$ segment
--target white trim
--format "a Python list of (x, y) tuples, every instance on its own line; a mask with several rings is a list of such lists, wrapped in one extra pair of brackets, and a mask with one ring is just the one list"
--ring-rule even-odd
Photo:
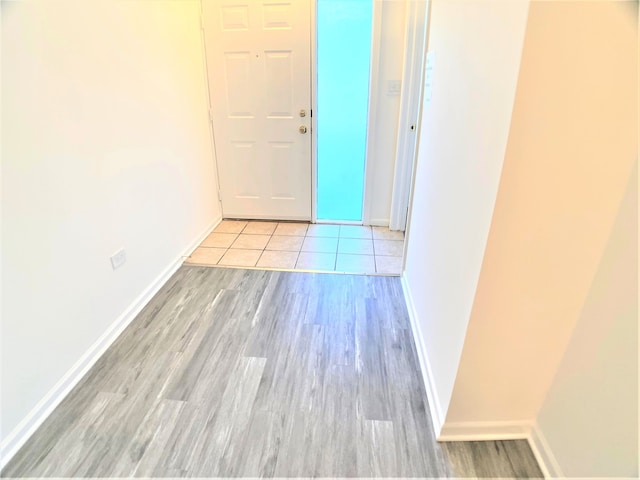
[(529, 445), (540, 469), (546, 479), (565, 477), (560, 466), (536, 421), (497, 421), (495, 422), (446, 422), (436, 440), (443, 442), (448, 441), (485, 441), (526, 439)]
[(375, 171), (370, 165), (370, 157), (375, 150), (376, 128), (376, 123), (378, 107), (377, 103), (378, 93), (380, 89), (379, 75), (380, 69), (381, 38), (382, 26), (382, 14), (383, 0), (373, 0), (370, 64), (369, 91), (369, 98), (367, 122), (367, 129), (365, 153), (365, 163), (362, 208), (362, 223), (365, 225), (371, 225), (371, 204), (375, 194)]
[(177, 256), (107, 329), (98, 339), (80, 358), (14, 429), (5, 437), (0, 445), (0, 469), (4, 468), (11, 459), (45, 420), (70, 392), (111, 345), (183, 263), (184, 259), (189, 256), (221, 221), (221, 215), (209, 225), (184, 251), (181, 255)]
[(319, 220), (318, 220), (314, 223), (321, 224), (343, 225), (352, 225), (359, 226), (363, 225), (363, 221), (338, 220), (324, 219)]
[(421, 372), (427, 395), (431, 417), (436, 438), (440, 438), (440, 434), (444, 421), (444, 416), (438, 398), (436, 385), (433, 382), (433, 376), (424, 342), (418, 326), (418, 318), (410, 289), (403, 274), (401, 278), (402, 289), (407, 306), (411, 327), (420, 365)]
[[(424, 91), (422, 82), (420, 88), (421, 89), (420, 102), (418, 108), (416, 132), (416, 138), (415, 153), (412, 161), (409, 196), (405, 234), (405, 238), (403, 248), (403, 252), (402, 271), (404, 272), (406, 266), (411, 227), (413, 208), (414, 210), (415, 182), (415, 173), (417, 168), (420, 150), (420, 137), (424, 105), (423, 99)], [(425, 42), (423, 50), (422, 68), (421, 79), (425, 77), (426, 57), (429, 48), (429, 36), (432, 1), (427, 0), (427, 7), (425, 21)]]
[(477, 441), (500, 440), (528, 439), (532, 428), (531, 422), (513, 421), (503, 421), (487, 422), (484, 421), (480, 422), (445, 422), (438, 437), (438, 441)]
[(534, 422), (528, 439), (530, 447), (534, 455), (543, 474), (546, 479), (555, 478), (564, 478), (565, 476), (554, 454), (537, 422)]
[(311, 188), (311, 223), (317, 223), (317, 132), (316, 123), (317, 113), (314, 115), (317, 103), (317, 0), (311, 0), (310, 10), (311, 14), (310, 23), (311, 66), (310, 64), (311, 78), (310, 118), (311, 132), (311, 179), (312, 183)]
[(207, 94), (207, 112), (208, 116), (207, 120), (210, 134), (211, 149), (213, 158), (214, 168), (216, 179), (215, 184), (217, 205), (221, 212), (223, 211), (221, 197), (220, 178), (217, 159), (217, 155), (215, 139), (215, 133), (213, 127), (213, 113), (211, 91), (209, 79), (209, 72), (207, 60), (206, 45), (204, 22), (204, 10), (203, 1), (201, 0), (200, 3), (200, 15), (201, 37), (202, 53), (206, 88)]
[[(425, 2), (408, 2), (405, 22), (406, 28), (404, 57), (403, 66), (403, 80), (397, 136), (393, 184), (391, 199), (389, 229), (405, 231), (407, 221), (413, 170), (417, 149), (418, 125), (423, 92), (423, 63), (425, 57), (428, 9)], [(410, 125), (414, 126), (412, 131)]]

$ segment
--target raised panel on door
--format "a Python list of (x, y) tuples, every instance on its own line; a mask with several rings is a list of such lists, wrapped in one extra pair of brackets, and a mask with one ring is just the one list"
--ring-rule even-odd
[(256, 117), (255, 104), (255, 97), (251, 90), (247, 90), (245, 86), (251, 83), (253, 71), (251, 53), (248, 51), (241, 52), (227, 51), (224, 54), (224, 75), (225, 95), (227, 115), (227, 119), (252, 119)]
[(249, 8), (248, 4), (240, 4), (238, 5), (224, 5), (220, 7), (220, 28), (224, 31), (249, 31)]
[[(310, 57), (310, 0), (276, 1), (253, 0), (233, 1), (203, 0), (204, 26), (214, 134), (223, 212), (224, 217), (290, 219), (311, 220), (311, 127), (309, 114), (302, 119), (298, 113), (303, 109), (308, 112), (311, 108)], [(308, 133), (299, 133), (299, 125), (306, 125)]]
[(275, 3), (269, 2), (265, 2), (262, 7), (263, 17), (262, 28), (268, 30), (290, 30), (294, 27), (295, 19), (295, 9), (292, 2), (281, 2)]
[[(268, 162), (271, 168), (269, 173), (270, 189), (271, 198), (280, 200), (286, 202), (295, 202), (297, 195), (296, 179), (295, 152), (292, 142), (270, 142), (267, 150)], [(282, 172), (287, 172), (283, 176)]]
[(267, 119), (293, 119), (293, 108), (295, 83), (293, 55), (293, 51), (264, 51), (265, 90), (266, 114)]
[(231, 165), (233, 170), (231, 176), (235, 183), (233, 187), (239, 199), (251, 200), (260, 199), (262, 188), (259, 182), (258, 176), (252, 174), (250, 177), (244, 177), (244, 172), (254, 172), (260, 168), (260, 163), (258, 158), (259, 154), (256, 148), (255, 142), (243, 141), (233, 141), (232, 139), (231, 143), (234, 160)]

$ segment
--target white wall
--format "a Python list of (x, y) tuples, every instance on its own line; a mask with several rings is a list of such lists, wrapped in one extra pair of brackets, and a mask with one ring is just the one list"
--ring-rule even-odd
[(432, 101), (424, 105), (420, 124), (417, 169), (415, 174), (404, 278), (405, 289), (409, 293), (418, 349), (426, 356), (431, 372), (430, 377), (436, 428), (442, 422), (447, 411), (475, 292), (499, 181), (508, 134), (528, 7), (528, 2), (433, 0), (431, 10), (428, 49), (435, 54)]
[(564, 475), (574, 477), (621, 477), (638, 478), (638, 210), (637, 162), (617, 213), (617, 217), (564, 357), (538, 417), (538, 428), (542, 433)]
[(368, 156), (364, 218), (369, 219), (371, 224), (385, 226), (389, 224), (396, 152), (396, 145), (400, 107), (400, 95), (389, 94), (388, 89), (389, 81), (396, 80), (402, 83), (406, 27), (405, 23), (406, 17), (407, 0), (375, 0), (375, 10), (380, 13), (380, 29), (379, 48), (377, 52), (377, 60), (372, 55), (372, 62), (378, 61), (378, 75), (372, 80), (377, 86), (377, 94), (371, 98), (370, 108), (374, 108), (373, 125), (369, 126)]
[(446, 424), (457, 428), (473, 422), (517, 422), (524, 425), (534, 421), (556, 373), (589, 294), (638, 153), (637, 1), (634, 8), (627, 2), (531, 2), (508, 145), (490, 233)]
[[(2, 354), (2, 438), (5, 442), (38, 403), (142, 293), (207, 231), (221, 214), (214, 196), (215, 175), (208, 120), (198, 1), (41, 1), (2, 3)], [(127, 264), (113, 272), (108, 257), (123, 246), (127, 251)]]

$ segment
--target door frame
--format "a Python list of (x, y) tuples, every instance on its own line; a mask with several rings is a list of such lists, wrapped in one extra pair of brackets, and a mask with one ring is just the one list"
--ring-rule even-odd
[(403, 249), (401, 275), (404, 277), (406, 266), (408, 248), (411, 232), (413, 211), (415, 207), (414, 203), (415, 187), (415, 173), (417, 168), (420, 145), (420, 139), (421, 123), (423, 118), (425, 103), (425, 83), (427, 63), (427, 57), (429, 53), (429, 41), (431, 18), (432, 0), (427, 0), (426, 8), (424, 20), (425, 24), (425, 37), (422, 54), (420, 72), (420, 80), (417, 99), (419, 107), (418, 112), (416, 142), (413, 157), (411, 159), (411, 173), (409, 187), (409, 194), (406, 224)]
[(370, 225), (372, 220), (371, 209), (371, 200), (370, 196), (374, 189), (375, 176), (370, 161), (371, 153), (375, 147), (374, 139), (377, 135), (376, 124), (375, 120), (378, 113), (378, 102), (380, 86), (380, 62), (382, 23), (382, 0), (373, 0), (372, 25), (372, 35), (370, 59), (369, 102), (369, 108), (367, 122), (367, 126), (365, 164), (362, 212), (362, 222), (359, 224)]
[[(373, 179), (373, 173), (369, 165), (370, 152), (373, 146), (373, 138), (375, 138), (375, 129), (376, 101), (379, 85), (379, 57), (382, 20), (381, 15), (382, 0), (373, 0), (372, 23), (372, 36), (370, 56), (369, 89), (369, 101), (367, 119), (367, 130), (365, 152), (365, 162), (362, 207), (362, 221), (317, 220), (317, 136), (316, 121), (317, 115), (314, 111), (311, 121), (311, 128), (312, 186), (311, 190), (312, 194), (312, 223), (338, 223), (348, 225), (368, 225), (370, 220), (368, 197)], [(311, 0), (311, 23), (310, 27), (311, 41), (311, 91), (312, 113), (317, 105), (317, 0)]]
[(311, 48), (310, 57), (311, 63), (310, 67), (311, 71), (311, 111), (310, 119), (311, 141), (311, 179), (312, 183), (311, 188), (311, 223), (317, 223), (317, 181), (318, 177), (317, 170), (317, 134), (316, 123), (317, 113), (315, 113), (317, 102), (317, 0), (310, 0), (311, 3), (310, 8), (311, 12), (310, 19), (310, 44)]
[[(374, 186), (374, 173), (370, 165), (370, 154), (376, 134), (374, 119), (377, 113), (377, 99), (380, 87), (379, 74), (382, 21), (382, 7), (384, 0), (373, 0), (372, 23), (372, 35), (370, 68), (368, 121), (365, 152), (365, 164), (362, 215), (362, 221), (349, 221), (337, 222), (342, 224), (371, 225), (370, 201)], [(317, 135), (316, 123), (317, 113), (315, 111), (317, 103), (317, 0), (310, 0), (310, 34), (311, 112), (308, 122), (311, 132), (311, 223), (335, 223), (330, 221), (319, 221), (317, 217)], [(424, 64), (426, 54), (431, 1), (425, 0), (426, 6), (426, 20), (424, 30), (424, 39), (421, 43), (410, 40), (409, 34), (415, 30), (415, 25), (419, 20), (408, 13), (405, 28), (405, 59), (403, 71), (403, 92), (401, 103), (405, 104), (404, 92), (409, 74), (411, 70), (407, 70), (407, 58), (421, 59), (421, 64), (413, 67), (413, 74), (418, 75), (420, 79), (406, 96), (408, 102), (417, 102), (420, 106), (416, 122), (416, 134), (421, 113), (422, 83)], [(409, 175), (406, 184), (409, 191), (408, 206), (411, 202), (413, 177), (418, 146), (416, 137), (413, 154), (404, 157), (404, 170)], [(204, 38), (203, 5), (204, 0), (200, 0), (200, 17), (205, 79), (209, 90), (209, 83), (205, 43)], [(215, 145), (215, 134), (211, 120), (211, 101), (208, 97), (209, 126), (216, 173), (218, 169)], [(396, 161), (395, 169), (391, 218), (393, 218), (394, 202), (397, 206), (396, 195), (403, 195), (401, 188), (396, 186), (399, 165)], [(402, 109), (398, 127), (398, 139), (397, 150), (399, 155), (405, 141), (401, 135), (401, 126), (407, 122)], [(216, 199), (221, 210), (219, 175), (216, 175)], [(405, 0), (409, 11), (413, 0)], [(414, 49), (413, 53), (407, 52), (411, 45)]]
[(405, 24), (405, 41), (402, 85), (396, 149), (396, 156), (390, 212), (389, 225), (390, 230), (406, 230), (410, 197), (415, 159), (417, 152), (419, 124), (421, 116), (422, 95), (428, 24), (428, 17), (430, 2), (408, 2), (407, 6)]

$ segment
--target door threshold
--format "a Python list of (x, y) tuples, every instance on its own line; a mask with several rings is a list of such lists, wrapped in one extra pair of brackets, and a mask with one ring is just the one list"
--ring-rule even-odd
[(356, 272), (323, 270), (303, 269), (290, 269), (280, 268), (260, 267), (242, 266), (220, 265), (216, 265), (201, 263), (184, 262), (182, 266), (187, 267), (201, 267), (212, 268), (229, 269), (248, 270), (271, 271), (298, 273), (323, 274), (353, 275), (358, 276), (368, 276), (391, 277), (399, 277), (402, 275), (398, 273)]

